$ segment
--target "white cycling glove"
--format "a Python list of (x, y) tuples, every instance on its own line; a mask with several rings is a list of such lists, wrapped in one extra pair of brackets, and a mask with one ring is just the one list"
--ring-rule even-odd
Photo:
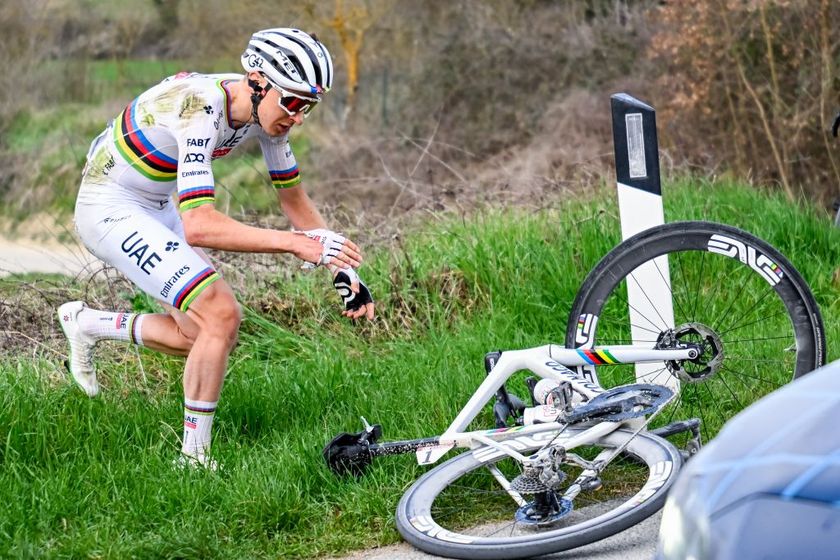
[(311, 269), (321, 265), (326, 265), (330, 264), (331, 259), (340, 253), (346, 239), (343, 235), (337, 233), (326, 229), (321, 228), (296, 232), (322, 243), (322, 253), (318, 263), (305, 262), (301, 267), (305, 269)]
[[(333, 279), (333, 285), (342, 299), (345, 306), (345, 311), (355, 311), (369, 303), (373, 302), (372, 296), (367, 286), (363, 283), (354, 269), (350, 268), (340, 269)], [(359, 285), (359, 291), (355, 294), (351, 288), (352, 281), (357, 281)]]

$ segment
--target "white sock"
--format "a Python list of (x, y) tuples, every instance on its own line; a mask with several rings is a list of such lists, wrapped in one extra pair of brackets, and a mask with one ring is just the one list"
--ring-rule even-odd
[(198, 401), (185, 398), (184, 415), (184, 432), (182, 444), (182, 453), (203, 460), (210, 449), (211, 441), (211, 431), (217, 402)]
[(78, 324), (86, 335), (97, 341), (102, 340), (109, 340), (126, 341), (143, 346), (140, 334), (140, 328), (144, 315), (129, 313), (101, 311), (86, 308), (79, 313), (77, 317)]

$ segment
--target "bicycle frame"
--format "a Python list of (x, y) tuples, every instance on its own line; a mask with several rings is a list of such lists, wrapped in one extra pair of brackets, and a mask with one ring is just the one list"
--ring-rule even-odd
[[(590, 399), (605, 391), (596, 378), (588, 379), (586, 375), (572, 371), (570, 367), (656, 362), (697, 358), (698, 350), (692, 347), (664, 350), (634, 346), (597, 347), (586, 349), (570, 349), (551, 344), (528, 349), (503, 352), (494, 367), (452, 423), (442, 435), (417, 448), (416, 455), (419, 464), (424, 465), (434, 464), (452, 448), (474, 448), (484, 446), (489, 450), (507, 454), (521, 461), (526, 459), (515, 450), (527, 447), (526, 443), (549, 441), (566, 425), (556, 422), (470, 432), (463, 432), (485, 405), (514, 373), (521, 370), (528, 370), (543, 378), (571, 383), (573, 390)], [(569, 440), (563, 440), (564, 446), (570, 448), (592, 442), (624, 425), (639, 427), (644, 425), (643, 418), (620, 423), (602, 422)]]

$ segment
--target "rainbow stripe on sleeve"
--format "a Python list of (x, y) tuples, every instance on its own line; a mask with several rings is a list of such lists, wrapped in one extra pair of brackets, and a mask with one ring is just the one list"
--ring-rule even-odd
[(196, 297), (208, 286), (221, 277), (212, 268), (208, 267), (195, 276), (174, 296), (173, 305), (183, 312), (186, 312), (189, 306)]
[(271, 176), (272, 183), (275, 188), (286, 188), (294, 186), (300, 183), (301, 179), (298, 167), (295, 165), (294, 167), (284, 170), (269, 170), (270, 178)]
[(214, 203), (214, 186), (200, 186), (181, 190), (178, 194), (179, 200), (179, 206), (180, 210), (187, 210), (208, 203)]
[(150, 180), (161, 182), (176, 180), (177, 160), (160, 151), (148, 140), (136, 122), (137, 104), (136, 99), (116, 118), (114, 129), (114, 140), (117, 148), (122, 157), (137, 171)]

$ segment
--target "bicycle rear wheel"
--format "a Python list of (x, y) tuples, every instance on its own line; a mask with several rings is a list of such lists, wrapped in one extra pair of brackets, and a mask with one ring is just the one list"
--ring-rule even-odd
[[(714, 436), (725, 421), (758, 398), (825, 363), (825, 340), (821, 313), (806, 282), (786, 258), (766, 242), (735, 227), (707, 222), (678, 222), (652, 228), (622, 242), (605, 256), (586, 277), (572, 307), (567, 328), (566, 346), (570, 348), (624, 344), (645, 344), (695, 342), (709, 351), (696, 362), (658, 364), (644, 380), (660, 384), (672, 376), (679, 376), (681, 388), (678, 399), (657, 418), (656, 425), (687, 417), (700, 417), (704, 438)], [(650, 303), (658, 293), (669, 293), (673, 302), (674, 330), (666, 322), (668, 313), (653, 306), (642, 314), (636, 309), (634, 326), (645, 335), (633, 341), (627, 297), (628, 287), (639, 291)], [(633, 364), (597, 368), (598, 379), (605, 388), (637, 381)], [(640, 280), (642, 264), (649, 267), (644, 281)], [(670, 272), (670, 287), (666, 282)]]
[[(495, 448), (485, 447), (464, 453), (430, 470), (407, 490), (396, 509), (396, 525), (405, 540), (416, 547), (433, 554), (466, 559), (506, 559), (527, 557), (579, 547), (605, 538), (640, 522), (660, 509), (682, 463), (681, 455), (668, 441), (645, 432), (634, 436), (628, 431), (615, 431), (584, 450), (576, 449), (575, 453), (593, 455), (605, 448), (616, 448), (632, 438), (621, 456), (609, 463), (601, 474), (603, 485), (593, 497), (594, 490), (582, 492), (574, 501), (574, 509), (554, 525), (542, 528), (517, 520), (516, 513), (520, 506), (499, 483), (500, 474), (509, 483), (521, 472), (521, 464)], [(526, 455), (541, 447), (545, 440), (535, 441), (533, 437), (523, 436), (505, 444)], [(581, 429), (569, 428), (562, 435), (569, 437), (581, 433)], [(566, 480), (570, 484), (576, 475), (573, 467)]]

